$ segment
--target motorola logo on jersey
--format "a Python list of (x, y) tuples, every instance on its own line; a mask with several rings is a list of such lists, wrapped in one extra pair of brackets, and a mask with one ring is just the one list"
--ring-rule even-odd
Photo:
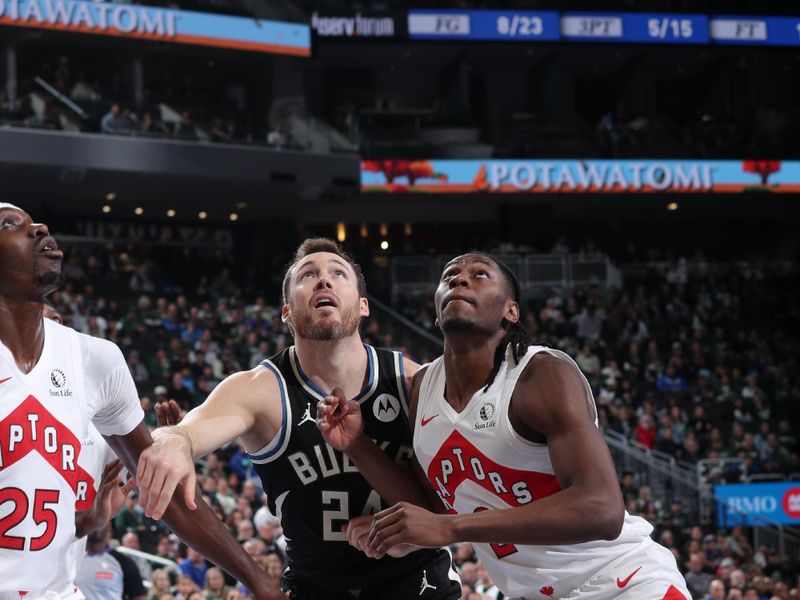
[(391, 422), (399, 416), (400, 412), (400, 404), (397, 398), (390, 394), (385, 393), (378, 396), (373, 403), (373, 412), (375, 417), (382, 422), (387, 423)]

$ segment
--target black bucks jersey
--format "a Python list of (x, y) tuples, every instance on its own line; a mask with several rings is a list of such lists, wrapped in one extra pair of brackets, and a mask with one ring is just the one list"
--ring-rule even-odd
[[(316, 403), (328, 394), (305, 377), (293, 347), (260, 363), (275, 374), (280, 385), (283, 414), (281, 430), (269, 445), (250, 456), (268, 494), (268, 508), (280, 518), (287, 543), (287, 558), (294, 578), (340, 589), (365, 590), (390, 581), (408, 570), (416, 569), (423, 563), (434, 560), (436, 551), (420, 550), (400, 559), (370, 559), (350, 545), (341, 529), (353, 517), (380, 512), (386, 505), (345, 455), (326, 444), (315, 423)], [(364, 346), (368, 355), (369, 375), (367, 384), (355, 399), (360, 403), (366, 432), (394, 462), (410, 466), (412, 442), (408, 421), (408, 399), (401, 353)]]

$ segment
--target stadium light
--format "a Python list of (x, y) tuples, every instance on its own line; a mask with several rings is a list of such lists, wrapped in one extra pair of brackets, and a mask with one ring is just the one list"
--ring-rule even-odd
[(237, 221), (238, 219), (238, 214), (234, 212), (233, 212), (229, 215), (229, 219), (233, 222)]
[(111, 209), (112, 208), (108, 205), (104, 205), (101, 210), (102, 210), (103, 213), (106, 214), (110, 213)]
[(383, 240), (380, 244), (380, 245), (381, 250), (385, 250), (384, 251), (389, 249), (389, 242), (385, 240)]
[(138, 216), (142, 215), (143, 213), (143, 208), (141, 207), (136, 207), (134, 211), (134, 213)]
[(207, 218), (207, 212), (205, 211), (200, 211), (198, 214), (199, 219), (203, 220)]
[(176, 213), (177, 212), (173, 209), (168, 209), (166, 213), (168, 217), (173, 218), (171, 217), (175, 217)]
[(115, 200), (117, 196), (116, 193), (112, 192), (108, 192), (105, 197), (107, 201), (111, 201)]
[(346, 238), (346, 226), (344, 222), (338, 222), (336, 230), (336, 237), (337, 241), (341, 243), (345, 242)]
[(673, 201), (673, 202), (668, 203), (666, 208), (670, 211), (676, 211), (679, 207), (678, 203)]

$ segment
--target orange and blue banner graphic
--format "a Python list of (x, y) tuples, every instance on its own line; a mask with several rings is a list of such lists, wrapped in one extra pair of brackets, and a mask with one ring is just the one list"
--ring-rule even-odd
[(308, 57), (311, 53), (310, 32), (308, 25), (163, 8), (113, 3), (98, 3), (82, 0), (0, 0), (0, 25), (6, 25), (170, 42)]
[(736, 193), (748, 191), (787, 192), (800, 193), (800, 161), (752, 160), (575, 160), (566, 159), (539, 160), (364, 160), (361, 167), (361, 192), (493, 193), (580, 193), (661, 192)]

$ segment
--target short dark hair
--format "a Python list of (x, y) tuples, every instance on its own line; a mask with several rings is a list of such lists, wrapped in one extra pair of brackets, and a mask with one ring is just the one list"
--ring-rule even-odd
[(366, 296), (366, 283), (360, 266), (338, 243), (330, 238), (310, 238), (301, 243), (292, 259), (285, 269), (282, 285), (282, 303), (288, 304), (291, 271), (300, 261), (311, 254), (325, 252), (335, 254), (340, 257), (351, 266), (355, 274), (360, 298)]

